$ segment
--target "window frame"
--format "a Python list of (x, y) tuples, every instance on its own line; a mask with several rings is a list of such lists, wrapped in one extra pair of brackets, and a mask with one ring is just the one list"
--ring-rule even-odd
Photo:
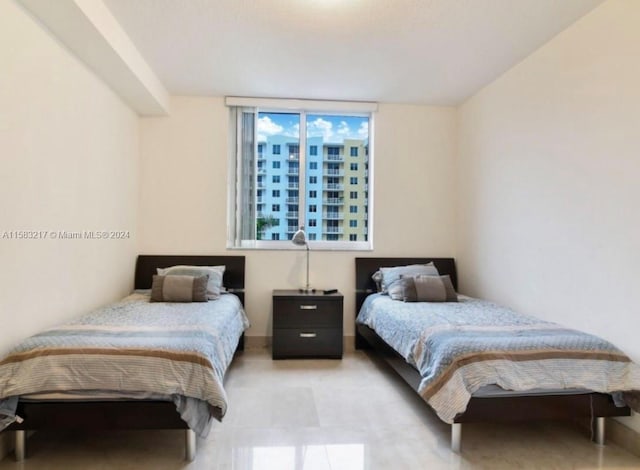
[[(374, 234), (373, 230), (374, 186), (374, 144), (375, 114), (378, 105), (374, 103), (360, 103), (287, 100), (239, 98), (227, 97), (225, 102), (231, 107), (232, 117), (230, 131), (231, 136), (229, 156), (227, 249), (295, 250), (300, 249), (289, 240), (241, 240), (237, 238), (236, 227), (240, 219), (237, 209), (239, 205), (236, 176), (239, 168), (241, 138), (237, 132), (241, 125), (242, 107), (249, 108), (257, 120), (259, 113), (293, 113), (299, 115), (301, 132), (298, 138), (300, 175), (299, 225), (305, 223), (308, 202), (305, 197), (307, 190), (307, 183), (302, 188), (302, 182), (306, 182), (309, 170), (307, 163), (308, 154), (306, 117), (312, 115), (351, 116), (368, 118), (367, 157), (367, 182), (368, 188), (366, 217), (367, 241), (333, 240), (309, 240), (308, 245), (311, 250), (344, 251), (373, 251)], [(257, 126), (253, 128), (254, 137), (253, 142), (257, 165), (258, 148), (257, 133)], [(256, 193), (254, 190), (252, 203), (257, 205)], [(268, 102), (269, 106), (261, 106), (264, 102)]]

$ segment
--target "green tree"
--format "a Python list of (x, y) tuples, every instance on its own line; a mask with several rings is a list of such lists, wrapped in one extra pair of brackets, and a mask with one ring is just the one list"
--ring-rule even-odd
[(277, 219), (271, 215), (267, 215), (269, 216), (261, 217), (257, 218), (256, 223), (256, 236), (257, 240), (262, 240), (264, 235), (265, 230), (271, 227), (278, 225), (278, 219)]

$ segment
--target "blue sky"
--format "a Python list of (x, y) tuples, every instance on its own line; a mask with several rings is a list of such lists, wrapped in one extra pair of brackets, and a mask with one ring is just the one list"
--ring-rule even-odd
[[(311, 137), (322, 136), (325, 142), (342, 143), (345, 138), (354, 139), (368, 139), (368, 117), (336, 116), (320, 114), (307, 114), (307, 135)], [(260, 112), (258, 120), (258, 140), (266, 140), (269, 136), (282, 135), (293, 137), (299, 137), (299, 114), (269, 113)]]

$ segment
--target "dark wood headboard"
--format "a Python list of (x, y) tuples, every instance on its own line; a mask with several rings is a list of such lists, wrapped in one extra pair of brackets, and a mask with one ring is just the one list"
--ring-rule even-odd
[(387, 267), (400, 266), (414, 264), (424, 264), (432, 261), (441, 275), (449, 275), (452, 281), (454, 287), (457, 291), (457, 276), (455, 262), (454, 258), (425, 258), (405, 257), (381, 258), (355, 258), (356, 268), (356, 316), (359, 311), (366, 296), (376, 291), (376, 285), (371, 276), (381, 267)]
[(244, 301), (243, 294), (245, 279), (245, 256), (177, 255), (139, 255), (136, 264), (134, 289), (147, 289), (151, 288), (152, 282), (152, 276), (157, 273), (157, 268), (164, 268), (176, 265), (186, 265), (207, 266), (226, 265), (223, 282), (224, 286), (238, 296)]

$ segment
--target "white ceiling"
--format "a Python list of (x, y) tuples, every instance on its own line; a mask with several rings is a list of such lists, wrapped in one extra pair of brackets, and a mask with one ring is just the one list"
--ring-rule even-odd
[(449, 105), (460, 103), (500, 75), (604, 0), (103, 0), (169, 91), (178, 95), (217, 95), (373, 101)]

